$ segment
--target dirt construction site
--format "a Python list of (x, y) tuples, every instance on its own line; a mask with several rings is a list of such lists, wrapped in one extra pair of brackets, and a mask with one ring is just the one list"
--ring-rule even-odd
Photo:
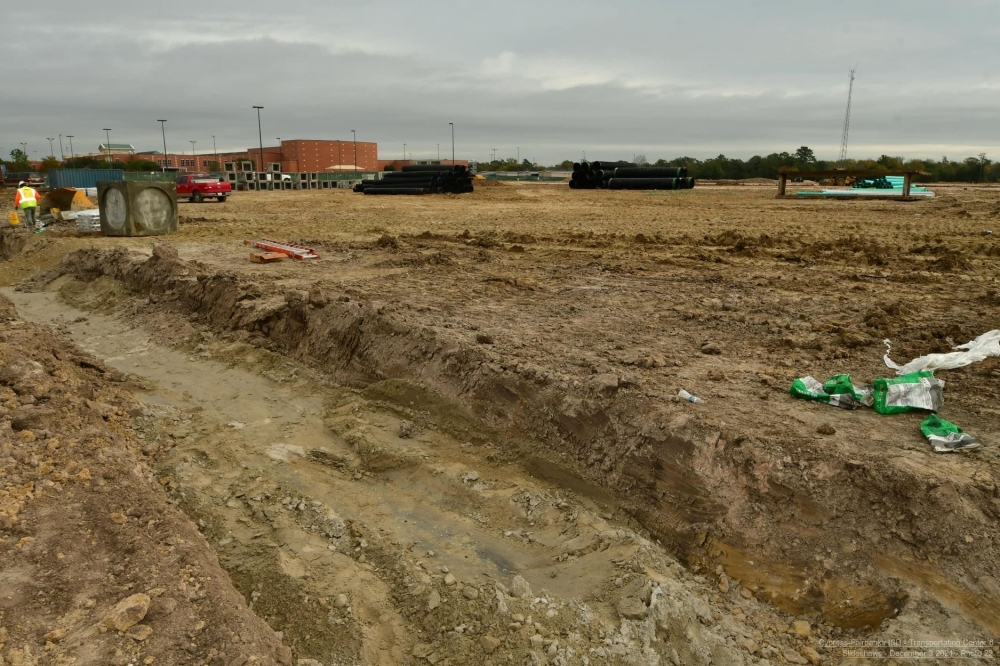
[[(850, 373), (857, 384), (894, 376), (883, 360), (888, 339), (894, 362), (945, 351), (998, 327), (1000, 304), (1000, 189), (935, 185), (936, 198), (914, 203), (778, 199), (772, 186), (722, 186), (670, 192), (572, 191), (563, 184), (478, 182), (472, 195), (369, 197), (342, 190), (237, 193), (226, 203), (180, 204), (180, 232), (157, 238), (109, 238), (53, 227), (40, 234), (0, 233), (0, 665), (174, 665), (679, 665), (995, 663), (1000, 632), (1000, 358), (936, 373), (947, 384), (941, 415), (984, 442), (968, 453), (935, 453), (921, 433), (922, 413), (883, 415), (797, 399), (788, 393), (794, 379)], [(284, 240), (315, 248), (320, 259), (256, 264), (243, 240)], [(679, 400), (682, 388), (702, 401)]]

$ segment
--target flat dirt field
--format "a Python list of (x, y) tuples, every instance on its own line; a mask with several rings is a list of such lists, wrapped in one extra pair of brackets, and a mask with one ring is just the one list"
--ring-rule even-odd
[[(110, 579), (81, 568), (96, 605), (45, 611), (3, 598), (4, 583), (17, 579), (22, 599), (39, 595), (42, 552), (88, 547), (47, 517), (69, 480), (18, 501), (19, 518), (0, 523), (0, 591), (0, 662), (38, 653), (83, 663), (513, 664), (742, 664), (995, 662), (1000, 630), (1000, 358), (936, 373), (946, 384), (941, 415), (984, 442), (967, 453), (935, 453), (919, 431), (926, 412), (885, 415), (800, 400), (788, 394), (794, 378), (850, 373), (857, 385), (896, 375), (883, 363), (887, 339), (895, 362), (949, 350), (1000, 326), (1000, 188), (932, 185), (935, 199), (913, 202), (776, 199), (773, 187), (732, 186), (669, 192), (572, 191), (563, 184), (477, 183), (474, 194), (412, 197), (367, 196), (343, 190), (235, 194), (227, 203), (181, 204), (180, 233), (155, 239), (102, 239), (64, 230), (0, 233), (0, 285), (18, 311), (9, 321), (47, 331), (103, 368), (88, 382), (109, 382), (103, 421), (152, 493), (185, 513), (203, 536), (188, 540), (203, 572), (221, 566), (229, 577), (203, 600), (186, 596), (217, 638), (192, 640), (183, 658), (127, 633), (98, 656), (83, 647), (112, 604), (144, 587), (172, 588), (128, 567)], [(23, 416), (61, 402), (26, 385), (27, 367), (1, 375), (0, 506), (39, 474), (42, 452), (19, 453), (22, 439), (42, 442), (72, 422), (33, 429)], [(318, 260), (253, 264), (243, 240), (264, 238), (306, 244), (322, 254)], [(95, 409), (101, 389), (90, 389), (72, 409)], [(170, 618), (148, 621), (152, 633), (179, 631)], [(245, 642), (221, 639), (241, 626), (254, 628)], [(127, 498), (106, 510), (131, 521)], [(78, 432), (58, 432), (62, 441), (90, 441)], [(702, 399), (695, 404), (677, 399), (681, 388)]]

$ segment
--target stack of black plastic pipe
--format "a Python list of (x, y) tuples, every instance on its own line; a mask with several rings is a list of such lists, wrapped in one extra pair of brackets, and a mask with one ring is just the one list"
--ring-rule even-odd
[(687, 176), (686, 167), (639, 167), (634, 163), (597, 161), (593, 162), (583, 162), (573, 164), (573, 175), (568, 186), (573, 189), (663, 190), (690, 189), (695, 186), (695, 179)]
[(435, 193), (467, 193), (473, 191), (472, 179), (465, 165), (405, 165), (400, 172), (383, 172), (381, 180), (365, 181), (355, 187), (354, 191), (367, 194), (404, 195), (413, 195)]

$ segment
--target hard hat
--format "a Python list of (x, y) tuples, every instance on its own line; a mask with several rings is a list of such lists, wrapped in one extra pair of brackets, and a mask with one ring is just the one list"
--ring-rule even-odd
[(24, 181), (20, 181), (18, 184), (18, 188), (24, 187), (26, 186), (26, 182)]

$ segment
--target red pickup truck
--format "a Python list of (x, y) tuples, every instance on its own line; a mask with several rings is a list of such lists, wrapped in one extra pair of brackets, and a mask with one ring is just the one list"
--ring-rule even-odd
[(207, 174), (187, 174), (175, 179), (177, 198), (185, 198), (194, 203), (200, 203), (206, 198), (215, 198), (222, 204), (232, 192), (232, 185), (228, 182)]

